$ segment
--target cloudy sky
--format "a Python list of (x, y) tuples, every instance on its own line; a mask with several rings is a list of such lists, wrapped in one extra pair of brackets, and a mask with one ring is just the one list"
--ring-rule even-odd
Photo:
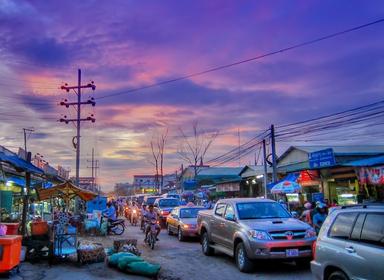
[[(220, 133), (206, 159), (219, 155), (237, 146), (239, 129), (242, 144), (270, 125), (294, 122), (375, 102), (383, 98), (384, 78), (384, 22), (315, 44), (222, 70), (172, 83), (133, 92), (129, 90), (256, 56), (319, 37), (384, 18), (384, 3), (380, 1), (191, 1), (95, 1), (22, 1), (0, 0), (0, 144), (14, 150), (23, 144), (22, 127), (33, 127), (35, 131), (28, 139), (29, 149), (44, 156), (53, 165), (61, 164), (75, 169), (75, 152), (71, 144), (75, 131), (74, 125), (56, 122), (63, 115), (75, 118), (76, 110), (56, 105), (63, 99), (74, 100), (76, 95), (58, 89), (63, 83), (76, 84), (78, 67), (82, 69), (84, 84), (93, 80), (97, 87), (96, 91), (85, 90), (82, 98), (96, 97), (97, 107), (84, 106), (82, 112), (83, 118), (95, 114), (96, 123), (82, 123), (81, 176), (90, 176), (90, 170), (86, 168), (93, 146), (100, 161), (99, 181), (107, 190), (116, 182), (130, 181), (133, 174), (154, 172), (149, 162), (149, 140), (168, 126), (169, 132), (166, 160), (166, 172), (174, 172), (182, 162), (176, 152), (180, 142), (179, 128), (189, 132), (193, 122), (197, 120), (202, 129)], [(241, 159), (242, 165), (253, 161), (254, 153)], [(278, 143), (279, 152), (294, 142)], [(354, 141), (376, 141), (377, 137), (372, 136)], [(101, 98), (114, 93), (122, 93), (111, 97)], [(237, 159), (227, 165), (239, 164)]]

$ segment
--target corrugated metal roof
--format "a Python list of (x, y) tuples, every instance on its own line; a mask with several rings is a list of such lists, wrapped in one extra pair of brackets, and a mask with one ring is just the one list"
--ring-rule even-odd
[(384, 145), (352, 145), (348, 146), (291, 146), (294, 148), (310, 153), (325, 149), (332, 148), (334, 152), (335, 155), (350, 155), (371, 154), (384, 154)]
[(208, 168), (204, 168), (199, 171), (198, 176), (238, 176), (241, 171), (242, 171), (243, 167), (210, 167)]
[(39, 168), (36, 167), (30, 163), (23, 159), (19, 157), (14, 153), (2, 146), (0, 146), (0, 161), (6, 162), (8, 163), (17, 169), (24, 171), (26, 171), (37, 174), (44, 174), (44, 171)]
[(350, 166), (359, 167), (368, 166), (383, 165), (384, 163), (384, 156), (377, 156), (379, 157), (375, 157), (359, 160), (353, 161), (342, 164), (344, 166)]

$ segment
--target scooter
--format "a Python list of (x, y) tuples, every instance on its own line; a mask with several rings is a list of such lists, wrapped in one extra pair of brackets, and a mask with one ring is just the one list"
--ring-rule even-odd
[(132, 210), (131, 219), (131, 225), (133, 226), (137, 226), (138, 218), (138, 214), (136, 209), (134, 209)]
[[(117, 219), (114, 221), (108, 221), (108, 223), (107, 230), (108, 234), (121, 235), (124, 233), (125, 229), (125, 223), (124, 219)], [(105, 219), (104, 216), (103, 219)]]
[(150, 225), (150, 232), (148, 234), (146, 241), (147, 243), (150, 247), (153, 250), (156, 243), (156, 234), (157, 236), (156, 224), (158, 224), (158, 221), (154, 220), (151, 220)]

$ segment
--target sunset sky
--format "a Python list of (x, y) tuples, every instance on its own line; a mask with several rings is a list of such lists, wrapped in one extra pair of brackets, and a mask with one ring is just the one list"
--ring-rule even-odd
[[(22, 127), (33, 127), (35, 131), (28, 139), (28, 147), (34, 153), (40, 153), (54, 166), (60, 164), (75, 170), (75, 151), (72, 146), (72, 138), (76, 133), (74, 125), (56, 122), (63, 115), (74, 118), (77, 111), (56, 105), (63, 99), (75, 100), (75, 94), (58, 89), (64, 83), (77, 84), (77, 69), (82, 68), (84, 84), (93, 80), (97, 87), (95, 92), (84, 90), (83, 99), (94, 97), (97, 103), (95, 108), (84, 106), (82, 116), (96, 115), (96, 123), (82, 123), (81, 176), (90, 176), (90, 169), (86, 168), (93, 146), (100, 161), (99, 181), (105, 189), (110, 189), (117, 182), (131, 181), (133, 174), (153, 174), (154, 170), (149, 163), (149, 140), (158, 132), (169, 127), (169, 141), (166, 148), (166, 172), (174, 172), (183, 163), (176, 153), (180, 139), (179, 128), (189, 132), (194, 121), (198, 121), (202, 129), (220, 132), (206, 159), (222, 154), (238, 145), (238, 129), (242, 143), (270, 125), (293, 122), (344, 110), (383, 99), (384, 79), (384, 22), (315, 44), (204, 75), (135, 92), (129, 90), (256, 56), (377, 20), (384, 17), (384, 1), (245, 1), (205, 0), (119, 1), (20, 1), (0, 0), (0, 144), (13, 150), (23, 145)], [(377, 136), (354, 139), (353, 143), (377, 143)], [(249, 164), (255, 158), (253, 154), (241, 159), (241, 164)], [(278, 143), (279, 154), (289, 145), (297, 142)], [(124, 93), (112, 97), (100, 98), (112, 93)], [(238, 165), (238, 160), (227, 164)]]

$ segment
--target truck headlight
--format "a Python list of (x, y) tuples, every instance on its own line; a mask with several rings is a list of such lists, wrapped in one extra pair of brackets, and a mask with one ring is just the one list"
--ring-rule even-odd
[(316, 233), (314, 229), (312, 228), (308, 228), (310, 229), (307, 229), (305, 234), (305, 238), (309, 238), (316, 237)]
[(253, 230), (249, 230), (248, 233), (248, 235), (252, 238), (259, 240), (272, 240), (271, 236), (266, 232), (265, 231)]

